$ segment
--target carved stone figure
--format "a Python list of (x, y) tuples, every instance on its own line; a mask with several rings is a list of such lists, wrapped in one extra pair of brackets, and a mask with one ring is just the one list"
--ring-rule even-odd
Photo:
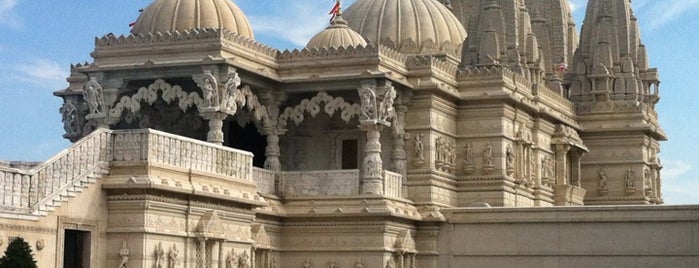
[(219, 96), (217, 89), (217, 82), (214, 76), (209, 73), (205, 73), (204, 78), (201, 85), (201, 89), (203, 94), (205, 105), (207, 107), (217, 107), (220, 105)]
[(471, 142), (467, 142), (465, 148), (465, 155), (464, 160), (467, 162), (472, 162), (473, 160), (473, 146)]
[(100, 85), (95, 78), (91, 78), (85, 85), (83, 93), (83, 96), (88, 105), (90, 110), (90, 114), (95, 115), (104, 113), (104, 102), (103, 89), (101, 85)]
[(511, 145), (508, 145), (506, 149), (506, 163), (508, 168), (510, 168), (514, 166), (515, 159), (515, 155), (513, 149)]
[(226, 268), (238, 268), (238, 257), (234, 249), (230, 249), (232, 250), (227, 254), (226, 261)]
[(243, 251), (240, 256), (239, 259), (239, 268), (250, 268), (251, 266), (250, 259), (247, 253), (247, 251)]
[(625, 174), (625, 178), (624, 176), (625, 182), (625, 186), (627, 189), (631, 189), (635, 188), (634, 177), (635, 175), (633, 170), (632, 169), (628, 169)]
[(307, 258), (304, 263), (303, 262), (302, 268), (313, 268), (313, 266), (311, 260)]
[(375, 119), (376, 111), (376, 97), (374, 92), (368, 87), (360, 87), (359, 91), (361, 106), (361, 111), (360, 120), (370, 120)]
[(414, 145), (415, 149), (414, 147), (415, 162), (418, 163), (424, 162), (424, 147), (423, 140), (424, 134), (418, 134), (416, 135), (415, 136)]
[(66, 101), (63, 105), (59, 110), (62, 115), (62, 120), (64, 128), (66, 134), (76, 134), (80, 133), (80, 129), (78, 123), (78, 110), (74, 103), (70, 101)]
[(356, 261), (354, 265), (354, 268), (363, 268), (365, 267), (363, 261), (360, 259)]
[(483, 154), (484, 166), (489, 167), (495, 166), (494, 165), (493, 158), (493, 149), (491, 144), (490, 143), (486, 143), (483, 150)]
[(129, 250), (127, 247), (126, 241), (123, 241), (121, 251), (120, 249), (119, 255), (121, 259), (120, 263), (119, 268), (126, 268), (128, 267), (129, 255)]
[(168, 254), (168, 267), (171, 268), (175, 268), (179, 263), (178, 257), (179, 253), (179, 250), (177, 249), (176, 244), (173, 244)]
[(164, 267), (163, 264), (165, 260), (165, 254), (164, 250), (162, 246), (162, 242), (158, 242), (160, 243), (156, 246), (155, 253), (155, 267), (158, 268), (162, 268)]

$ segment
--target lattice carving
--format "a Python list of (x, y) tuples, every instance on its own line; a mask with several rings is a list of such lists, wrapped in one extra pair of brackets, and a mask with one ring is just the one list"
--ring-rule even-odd
[(335, 114), (335, 112), (340, 111), (340, 116), (347, 124), (353, 118), (358, 116), (361, 109), (360, 104), (352, 104), (339, 97), (334, 98), (325, 92), (321, 91), (314, 97), (310, 99), (305, 99), (301, 101), (301, 103), (294, 107), (287, 107), (279, 117), (278, 122), (278, 128), (282, 129), (286, 127), (288, 120), (292, 120), (298, 126), (305, 118), (305, 113), (307, 113), (314, 117), (321, 112), (321, 105), (323, 105), (322, 111), (331, 116)]
[(193, 106), (196, 106), (200, 108), (204, 106), (204, 100), (195, 92), (186, 92), (178, 85), (171, 85), (162, 79), (158, 79), (154, 83), (147, 87), (143, 87), (138, 90), (137, 93), (131, 96), (123, 96), (120, 100), (109, 112), (111, 118), (117, 118), (121, 116), (124, 111), (129, 111), (136, 114), (141, 108), (141, 103), (144, 102), (151, 105), (157, 100), (160, 94), (162, 100), (169, 104), (176, 100), (178, 100), (177, 106), (184, 112)]

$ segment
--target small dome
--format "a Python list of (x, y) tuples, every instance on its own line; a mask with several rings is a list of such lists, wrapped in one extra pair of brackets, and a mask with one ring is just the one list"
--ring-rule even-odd
[(306, 48), (341, 48), (349, 47), (366, 46), (367, 43), (361, 35), (347, 26), (347, 21), (344, 20), (340, 14), (332, 20), (330, 25), (324, 30), (315, 35), (307, 44)]
[(142, 12), (131, 31), (134, 34), (146, 34), (148, 33), (182, 31), (197, 28), (226, 29), (241, 36), (255, 39), (248, 20), (240, 8), (229, 0), (155, 0)]
[(433, 45), (441, 46), (448, 42), (454, 47), (461, 46), (467, 35), (460, 21), (441, 3), (435, 0), (358, 0), (349, 7), (344, 14), (351, 28), (357, 31), (368, 41), (375, 43), (383, 43), (387, 39), (394, 43), (398, 49), (406, 45), (404, 41), (411, 40), (419, 48), (423, 48), (429, 42), (433, 42)]

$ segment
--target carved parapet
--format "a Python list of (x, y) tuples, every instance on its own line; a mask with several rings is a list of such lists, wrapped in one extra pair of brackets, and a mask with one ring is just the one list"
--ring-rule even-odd
[(228, 45), (234, 45), (239, 46), (266, 56), (272, 58), (276, 57), (279, 51), (249, 38), (241, 36), (226, 29), (210, 29), (204, 28), (202, 29), (190, 29), (182, 31), (164, 32), (141, 34), (132, 34), (124, 36), (116, 36), (111, 34), (101, 37), (95, 39), (96, 52), (112, 48), (124, 48), (137, 47), (135, 48), (154, 46), (161, 46), (170, 44), (175, 45), (180, 45), (184, 43), (198, 43), (204, 41), (208, 41), (221, 42)]

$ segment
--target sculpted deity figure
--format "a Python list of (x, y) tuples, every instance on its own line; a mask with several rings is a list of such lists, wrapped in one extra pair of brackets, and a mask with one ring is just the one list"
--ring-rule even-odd
[(179, 251), (176, 246), (177, 245), (173, 244), (168, 254), (169, 264), (169, 268), (175, 268), (179, 263), (178, 259)]
[(302, 268), (312, 268), (313, 266), (310, 259), (307, 258), (303, 264)]
[(63, 106), (58, 111), (62, 114), (62, 120), (65, 132), (69, 134), (79, 133), (77, 118), (77, 108), (73, 102), (66, 101)]
[(119, 255), (121, 259), (120, 263), (119, 268), (127, 268), (128, 266), (129, 254), (129, 249), (127, 248), (126, 241), (123, 241), (122, 245), (122, 249), (120, 250)]
[(508, 167), (512, 167), (514, 165), (515, 159), (515, 155), (513, 149), (511, 145), (508, 145), (506, 149), (506, 163)]
[(165, 253), (162, 246), (162, 242), (161, 242), (156, 246), (155, 255), (155, 267), (158, 268), (163, 268), (163, 264), (165, 257)]
[(203, 81), (203, 83), (202, 90), (206, 106), (209, 107), (215, 107), (219, 105), (218, 95), (216, 89), (216, 82), (214, 77), (207, 73)]
[(473, 146), (471, 142), (467, 142), (469, 143), (466, 143), (465, 152), (465, 161), (467, 162), (471, 162), (473, 159)]
[(625, 187), (628, 189), (635, 188), (634, 181), (634, 172), (632, 169), (628, 169), (626, 172), (625, 177)]
[(226, 268), (237, 268), (238, 264), (238, 258), (236, 254), (234, 249), (230, 249), (232, 250), (228, 253), (226, 260)]
[(239, 258), (239, 268), (251, 268), (251, 265), (249, 257), (246, 251), (245, 252), (244, 250)]
[(491, 144), (490, 143), (486, 143), (485, 147), (484, 145), (483, 155), (484, 165), (487, 166), (492, 166), (494, 165), (493, 158), (493, 149)]
[(415, 137), (414, 146), (415, 144), (415, 160), (419, 162), (425, 161), (424, 160), (424, 147), (423, 140), (424, 134), (417, 134)]
[(375, 93), (370, 88), (364, 87), (359, 89), (360, 100), (361, 104), (361, 120), (370, 120), (375, 119), (376, 111), (375, 103), (376, 99)]
[(359, 260), (357, 260), (354, 265), (354, 268), (363, 268), (365, 267), (361, 259)]
[(86, 101), (88, 105), (90, 110), (90, 114), (99, 114), (103, 113), (104, 105), (104, 99), (102, 86), (94, 79), (87, 82), (84, 88), (83, 96)]

